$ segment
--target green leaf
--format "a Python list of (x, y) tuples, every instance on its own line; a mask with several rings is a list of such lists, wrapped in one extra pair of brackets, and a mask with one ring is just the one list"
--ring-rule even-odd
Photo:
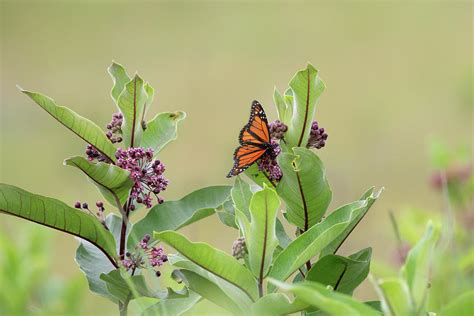
[(353, 217), (357, 216), (361, 210), (356, 206), (367, 202), (355, 202), (352, 207), (343, 207), (333, 212), (323, 221), (315, 225), (292, 241), (275, 259), (274, 263), (270, 271), (269, 276), (279, 280), (285, 280), (307, 261), (309, 260), (336, 238), (349, 224)]
[(114, 165), (102, 162), (94, 163), (89, 161), (83, 157), (77, 156), (64, 160), (65, 165), (73, 166), (77, 168), (87, 175), (90, 180), (96, 185), (107, 201), (113, 205), (117, 205), (118, 202), (122, 206), (127, 199), (130, 190), (134, 182), (131, 180), (129, 171), (123, 169)]
[(307, 144), (310, 134), (310, 128), (316, 109), (316, 101), (324, 90), (325, 86), (318, 75), (318, 71), (310, 64), (308, 64), (306, 69), (297, 72), (290, 82), (289, 86), (292, 92), (293, 98), (291, 106), (292, 108), (292, 112), (291, 123), (288, 130), (285, 135), (285, 140), (289, 148), (296, 147), (303, 147)]
[(235, 180), (235, 183), (231, 190), (231, 194), (232, 200), (234, 204), (235, 209), (239, 210), (250, 220), (250, 202), (253, 195), (249, 184), (241, 179), (238, 175)]
[(281, 222), (277, 217), (276, 224), (276, 236), (279, 242), (279, 246), (283, 249), (285, 248), (291, 243), (292, 239), (287, 235), (282, 223)]
[(153, 148), (155, 156), (169, 143), (177, 138), (177, 133), (178, 123), (187, 117), (185, 112), (177, 111), (179, 112), (167, 112), (161, 113), (155, 116), (152, 120), (147, 123), (147, 127), (143, 133), (143, 137), (142, 139), (141, 146), (147, 148)]
[(328, 254), (335, 254), (339, 248), (343, 243), (349, 235), (360, 222), (364, 217), (370, 208), (380, 195), (383, 189), (383, 188), (376, 192), (374, 192), (374, 187), (365, 192), (359, 201), (365, 202), (357, 204), (357, 202), (349, 204), (342, 208), (358, 206), (360, 211), (356, 217), (352, 218), (351, 222), (341, 234), (333, 241), (326, 247), (325, 247), (321, 253), (321, 257)]
[(295, 313), (303, 310), (309, 307), (309, 304), (305, 303), (298, 299), (291, 301), (288, 296), (282, 293), (271, 293), (262, 297), (258, 300), (252, 305), (252, 315), (271, 316), (276, 315), (274, 316), (285, 315)]
[(411, 298), (409, 289), (405, 281), (401, 279), (397, 278), (388, 278), (379, 282), (378, 286), (379, 288), (378, 292), (381, 294), (382, 307), (384, 314), (388, 315), (399, 316), (408, 316), (417, 315), (415, 311), (415, 307)]
[(426, 306), (428, 291), (430, 271), (435, 245), (439, 238), (439, 227), (434, 227), (431, 221), (427, 224), (427, 227), (425, 233), (421, 240), (412, 248), (408, 254), (405, 264), (401, 270), (401, 276), (405, 278), (411, 293), (411, 296), (418, 311), (424, 311)]
[(277, 108), (279, 120), (285, 124), (286, 126), (290, 126), (291, 122), (291, 117), (292, 113), (291, 112), (292, 108), (286, 103), (284, 99), (276, 88), (274, 90), (274, 94), (273, 96), (274, 102)]
[(111, 62), (113, 63), (109, 66), (108, 71), (114, 83), (114, 85), (111, 92), (111, 95), (116, 104), (118, 104), (118, 100), (120, 95), (124, 89), (126, 84), (131, 80), (129, 76), (127, 74), (123, 66), (117, 63), (113, 62)]
[(145, 84), (144, 88), (147, 94), (147, 100), (145, 104), (145, 108), (143, 112), (142, 120), (145, 121), (145, 118), (148, 111), (151, 106), (152, 102), (153, 102), (155, 90), (154, 89), (149, 83), (145, 83)]
[(0, 184), (0, 212), (15, 216), (79, 237), (93, 244), (97, 247), (107, 256), (110, 261), (115, 263), (116, 252), (114, 238), (101, 224), (96, 218), (84, 212), (69, 206), (59, 200), (34, 194), (26, 191), (17, 187), (5, 184)]
[(215, 211), (218, 216), (219, 220), (225, 225), (232, 228), (238, 229), (238, 226), (236, 225), (235, 216), (235, 212), (234, 208), (233, 203), (231, 200), (227, 200), (222, 206), (218, 207)]
[(281, 289), (292, 292), (300, 300), (323, 311), (328, 313), (331, 315), (376, 316), (381, 315), (376, 311), (369, 306), (352, 298), (348, 295), (336, 292), (319, 283), (315, 282), (305, 281), (294, 284), (285, 283), (271, 279), (269, 281)]
[(471, 315), (474, 310), (474, 290), (470, 290), (461, 294), (457, 297), (451, 301), (440, 311), (439, 316), (452, 316)]
[(185, 258), (180, 255), (174, 255), (172, 254), (168, 256), (170, 264), (183, 270), (187, 270), (192, 272), (214, 284), (219, 287), (226, 296), (233, 300), (236, 304), (240, 308), (242, 312), (241, 314), (247, 314), (251, 307), (252, 301), (245, 292), (231, 283), (204, 269), (199, 266), (191, 261)]
[(202, 297), (225, 309), (229, 311), (235, 315), (242, 315), (243, 311), (239, 307), (218, 285), (212, 282), (208, 279), (194, 272), (188, 270), (182, 269), (178, 269), (173, 271), (173, 278), (185, 283), (188, 288), (197, 293)]
[(124, 302), (128, 300), (133, 299), (144, 296), (149, 297), (157, 297), (148, 288), (146, 284), (145, 279), (143, 275), (127, 276), (122, 276), (120, 270), (113, 270), (108, 273), (103, 273), (100, 275), (100, 279), (105, 282), (108, 292), (113, 296), (119, 301)]
[(164, 242), (175, 249), (184, 256), (199, 266), (227, 281), (244, 291), (250, 299), (254, 300), (258, 297), (256, 283), (251, 273), (234, 258), (232, 256), (205, 243), (197, 243), (191, 242), (182, 235), (176, 232), (169, 231), (158, 233), (154, 232), (154, 237)]
[(54, 118), (86, 142), (93, 146), (106, 157), (111, 161), (116, 161), (115, 155), (116, 149), (99, 126), (88, 119), (83, 117), (66, 107), (57, 105), (54, 100), (42, 94), (24, 90), (18, 86), (19, 90), (30, 97), (34, 101), (46, 111)]
[(263, 188), (264, 184), (270, 187), (275, 187), (275, 184), (266, 176), (264, 172), (260, 171), (256, 163), (253, 163), (249, 168), (244, 171), (244, 174), (257, 184), (259, 186)]
[(185, 290), (185, 294), (178, 295), (174, 295), (171, 297), (163, 299), (159, 302), (153, 305), (145, 310), (142, 315), (145, 316), (166, 315), (167, 316), (178, 316), (183, 314), (188, 311), (197, 303), (201, 300), (201, 296), (194, 292)]
[(366, 248), (348, 257), (348, 258), (336, 255), (327, 255), (323, 257), (312, 266), (306, 276), (306, 281), (312, 281), (331, 286), (336, 291), (351, 295), (355, 288), (360, 285), (369, 273), (372, 248)]
[(144, 112), (145, 104), (148, 98), (148, 96), (144, 87), (144, 81), (137, 74), (133, 79), (126, 84), (118, 99), (117, 104), (123, 116), (123, 122), (121, 128), (125, 147), (136, 147), (140, 146), (142, 135), (142, 121)]
[[(80, 244), (76, 252), (75, 260), (86, 277), (88, 281), (89, 289), (93, 292), (108, 298), (115, 303), (117, 302), (117, 298), (110, 293), (105, 282), (99, 276), (104, 273), (107, 274), (116, 268), (99, 249), (92, 244), (84, 240), (80, 240)], [(119, 237), (122, 223), (121, 218), (113, 214), (109, 214), (106, 219), (107, 226), (117, 241)]]
[(192, 223), (198, 220), (211, 215), (215, 212), (215, 209), (223, 205), (230, 196), (230, 186), (212, 186), (197, 190), (187, 195), (180, 200), (176, 201), (165, 201), (164, 203), (155, 205), (142, 220), (138, 221), (133, 227), (128, 243), (130, 245), (134, 245), (146, 234), (150, 234), (154, 231), (176, 230)]
[(277, 215), (280, 205), (280, 201), (275, 191), (265, 186), (263, 190), (255, 192), (250, 202), (250, 212), (251, 220), (249, 221), (246, 215), (239, 209), (235, 210), (238, 223), (245, 239), (249, 255), (249, 265), (250, 269), (254, 275), (261, 280), (267, 275), (273, 257), (273, 253), (278, 244), (278, 240), (276, 236), (276, 223)]
[(283, 172), (283, 176), (277, 187), (278, 194), (285, 202), (287, 206), (286, 217), (289, 221), (305, 231), (320, 221), (327, 209), (332, 197), (332, 193), (326, 178), (325, 171), (322, 162), (315, 153), (308, 149), (302, 148), (293, 148), (294, 154), (284, 152), (279, 155), (278, 162)]

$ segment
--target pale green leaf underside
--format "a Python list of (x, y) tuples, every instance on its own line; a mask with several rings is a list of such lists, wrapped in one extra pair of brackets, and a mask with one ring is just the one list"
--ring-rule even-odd
[(159, 233), (154, 233), (154, 237), (164, 242), (175, 249), (181, 254), (199, 266), (218, 276), (239, 288), (243, 291), (254, 301), (258, 296), (256, 283), (250, 271), (243, 266), (234, 258), (230, 255), (205, 243), (199, 243), (191, 242), (182, 235), (173, 231), (166, 231)]
[(140, 146), (147, 148), (153, 148), (155, 156), (169, 143), (177, 138), (177, 133), (178, 123), (183, 120), (186, 116), (185, 112), (178, 111), (176, 112), (167, 112), (161, 113), (155, 116), (152, 120), (147, 123), (147, 127), (143, 133), (142, 141)]
[(212, 186), (197, 190), (187, 195), (180, 200), (176, 201), (166, 201), (161, 204), (155, 205), (142, 220), (138, 221), (134, 226), (128, 241), (128, 245), (134, 245), (146, 234), (150, 234), (154, 231), (176, 230), (214, 213), (216, 208), (224, 204), (229, 197), (231, 186)]
[(378, 198), (382, 192), (383, 188), (374, 193), (374, 188), (371, 188), (363, 194), (359, 201), (365, 201), (365, 203), (359, 205), (361, 211), (353, 218), (352, 218), (351, 222), (338, 237), (322, 250), (321, 255), (322, 256), (336, 253), (339, 248), (348, 236), (360, 222), (374, 203)]
[(415, 307), (413, 306), (413, 302), (410, 296), (409, 288), (404, 280), (396, 278), (389, 278), (379, 282), (378, 286), (382, 295), (382, 307), (384, 311), (387, 315), (395, 315), (406, 316), (417, 315), (415, 311)]
[(298, 71), (292, 79), (289, 84), (293, 96), (292, 103), (289, 105), (292, 107), (291, 114), (292, 114), (291, 123), (288, 130), (285, 135), (285, 141), (290, 148), (306, 146), (310, 135), (310, 127), (315, 114), (316, 106), (316, 101), (325, 89), (325, 85), (319, 77), (318, 72), (311, 64), (308, 64), (306, 69)]
[(355, 202), (348, 206), (340, 208), (329, 215), (326, 219), (310, 228), (310, 229), (296, 238), (283, 250), (279, 254), (275, 259), (274, 263), (270, 271), (269, 276), (279, 280), (285, 280), (300, 267), (318, 253), (338, 236), (348, 225), (353, 217), (357, 216), (360, 210), (359, 205), (367, 202)]
[(58, 200), (30, 193), (22, 189), (6, 184), (0, 184), (0, 211), (15, 216), (79, 237), (97, 246), (112, 262), (116, 256), (115, 242), (113, 237), (100, 223), (96, 218), (77, 209), (73, 208)]
[(273, 258), (273, 253), (278, 244), (278, 240), (276, 236), (276, 221), (280, 203), (278, 196), (275, 191), (265, 186), (263, 190), (257, 192), (252, 196), (249, 207), (250, 209), (251, 220), (249, 221), (244, 213), (236, 208), (236, 216), (243, 235), (245, 238), (249, 256), (250, 269), (255, 277), (262, 279), (267, 273)]
[(32, 92), (19, 88), (21, 92), (25, 93), (27, 95), (53, 117), (70, 130), (86, 142), (90, 144), (112, 161), (116, 161), (115, 155), (116, 149), (106, 136), (100, 127), (88, 119), (83, 117), (66, 107), (57, 105), (53, 99), (39, 93)]
[(298, 299), (331, 315), (371, 316), (380, 316), (378, 312), (367, 305), (354, 299), (348, 295), (336, 292), (316, 282), (305, 281), (293, 284), (284, 283), (276, 280), (271, 280), (269, 281), (280, 288), (280, 289), (292, 292)]
[(144, 81), (137, 75), (130, 81), (126, 84), (118, 99), (118, 107), (123, 115), (123, 122), (121, 128), (125, 147), (136, 147), (140, 146), (143, 131), (142, 126), (142, 122), (145, 105), (148, 98), (147, 92), (144, 87)]
[(88, 176), (107, 200), (107, 201), (113, 205), (117, 205), (117, 201), (122, 205), (124, 204), (128, 197), (129, 192), (134, 182), (130, 178), (128, 171), (114, 165), (101, 162), (95, 163), (89, 161), (83, 157), (77, 156), (65, 160), (64, 163), (67, 165), (76, 167)]
[(118, 101), (119, 97), (123, 90), (126, 84), (131, 80), (129, 76), (127, 74), (123, 66), (115, 62), (114, 62), (109, 66), (108, 71), (109, 73), (112, 78), (114, 84), (111, 92), (111, 96), (117, 105)]
[(332, 193), (327, 180), (323, 164), (317, 155), (310, 150), (302, 147), (297, 147), (293, 148), (293, 153), (280, 153), (278, 160), (279, 164), (283, 172), (283, 177), (277, 187), (278, 193), (287, 205), (286, 218), (301, 229), (306, 230), (319, 222), (325, 213), (332, 197)]
[(244, 315), (249, 309), (252, 302), (252, 301), (243, 290), (229, 282), (208, 271), (189, 260), (182, 256), (178, 254), (172, 254), (168, 256), (170, 264), (183, 270), (187, 270), (192, 272), (214, 284), (219, 287), (219, 289), (237, 305)]
[(298, 299), (290, 300), (286, 294), (280, 293), (271, 293), (264, 296), (255, 302), (252, 306), (252, 315), (271, 316), (275, 316), (291, 314), (301, 311), (309, 307), (310, 305)]

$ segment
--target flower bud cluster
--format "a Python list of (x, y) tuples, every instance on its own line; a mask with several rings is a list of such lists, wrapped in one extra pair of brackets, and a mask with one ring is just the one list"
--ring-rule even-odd
[(106, 134), (107, 138), (113, 143), (120, 143), (122, 140), (122, 133), (121, 126), (123, 122), (123, 117), (122, 113), (118, 112), (113, 114), (111, 122), (107, 124), (106, 129), (107, 127), (108, 131)]
[(238, 239), (233, 242), (232, 249), (232, 255), (237, 259), (244, 259), (248, 252), (245, 241), (245, 238), (243, 237), (239, 237)]
[[(165, 165), (159, 160), (153, 160), (153, 150), (149, 148), (147, 149), (138, 147), (136, 148), (130, 148), (126, 150), (119, 148), (115, 155), (117, 159), (117, 166), (130, 171), (130, 176), (134, 183), (131, 192), (131, 198), (139, 204), (143, 204), (149, 208), (152, 206), (152, 199), (151, 194), (155, 195), (158, 203), (162, 203), (164, 200), (157, 195), (165, 190), (168, 184), (168, 179), (164, 177)], [(134, 204), (131, 204), (131, 209), (134, 210)]]
[(307, 145), (308, 148), (313, 148), (320, 149), (325, 146), (325, 143), (329, 135), (325, 132), (324, 128), (320, 128), (317, 121), (313, 121), (311, 126), (310, 135)]
[(154, 246), (151, 241), (151, 237), (148, 234), (143, 237), (143, 239), (136, 245), (134, 253), (127, 252), (121, 262), (123, 266), (127, 271), (130, 270), (135, 271), (138, 267), (139, 269), (146, 268), (150, 268), (154, 270), (157, 277), (161, 276), (161, 272), (157, 269), (167, 262), (168, 258), (161, 246)]
[(278, 120), (275, 120), (269, 124), (269, 128), (270, 136), (272, 139), (279, 140), (283, 139), (284, 135), (288, 128), (285, 124)]
[(277, 140), (272, 139), (271, 142), (272, 147), (270, 152), (264, 155), (257, 163), (259, 170), (267, 173), (268, 177), (272, 180), (279, 181), (282, 177), (282, 172), (277, 162), (276, 157), (280, 154), (281, 150)]

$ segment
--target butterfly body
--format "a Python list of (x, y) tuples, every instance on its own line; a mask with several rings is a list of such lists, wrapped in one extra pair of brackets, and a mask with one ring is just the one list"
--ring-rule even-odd
[(241, 131), (239, 135), (239, 140), (240, 146), (234, 151), (234, 165), (227, 177), (235, 176), (246, 170), (247, 168), (264, 155), (273, 153), (273, 146), (270, 139), (270, 135), (267, 118), (262, 106), (258, 101), (253, 101), (251, 109), (250, 117), (248, 122)]

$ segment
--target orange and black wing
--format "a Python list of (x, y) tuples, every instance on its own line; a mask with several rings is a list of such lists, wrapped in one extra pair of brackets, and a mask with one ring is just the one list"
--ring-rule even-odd
[(241, 131), (239, 135), (239, 142), (241, 145), (246, 143), (259, 144), (270, 144), (270, 135), (266, 115), (261, 104), (257, 101), (253, 101), (251, 108), (250, 118), (248, 122)]
[(249, 121), (241, 131), (239, 137), (239, 142), (241, 145), (234, 151), (234, 166), (227, 176), (228, 177), (236, 176), (245, 170), (264, 154), (265, 154), (270, 147), (270, 138), (268, 124), (266, 116), (262, 106), (258, 101), (253, 101)]
[(236, 176), (244, 171), (258, 159), (264, 154), (266, 153), (267, 149), (262, 147), (249, 144), (245, 144), (240, 146), (235, 150), (234, 155), (234, 165), (233, 167), (227, 176), (228, 177)]

